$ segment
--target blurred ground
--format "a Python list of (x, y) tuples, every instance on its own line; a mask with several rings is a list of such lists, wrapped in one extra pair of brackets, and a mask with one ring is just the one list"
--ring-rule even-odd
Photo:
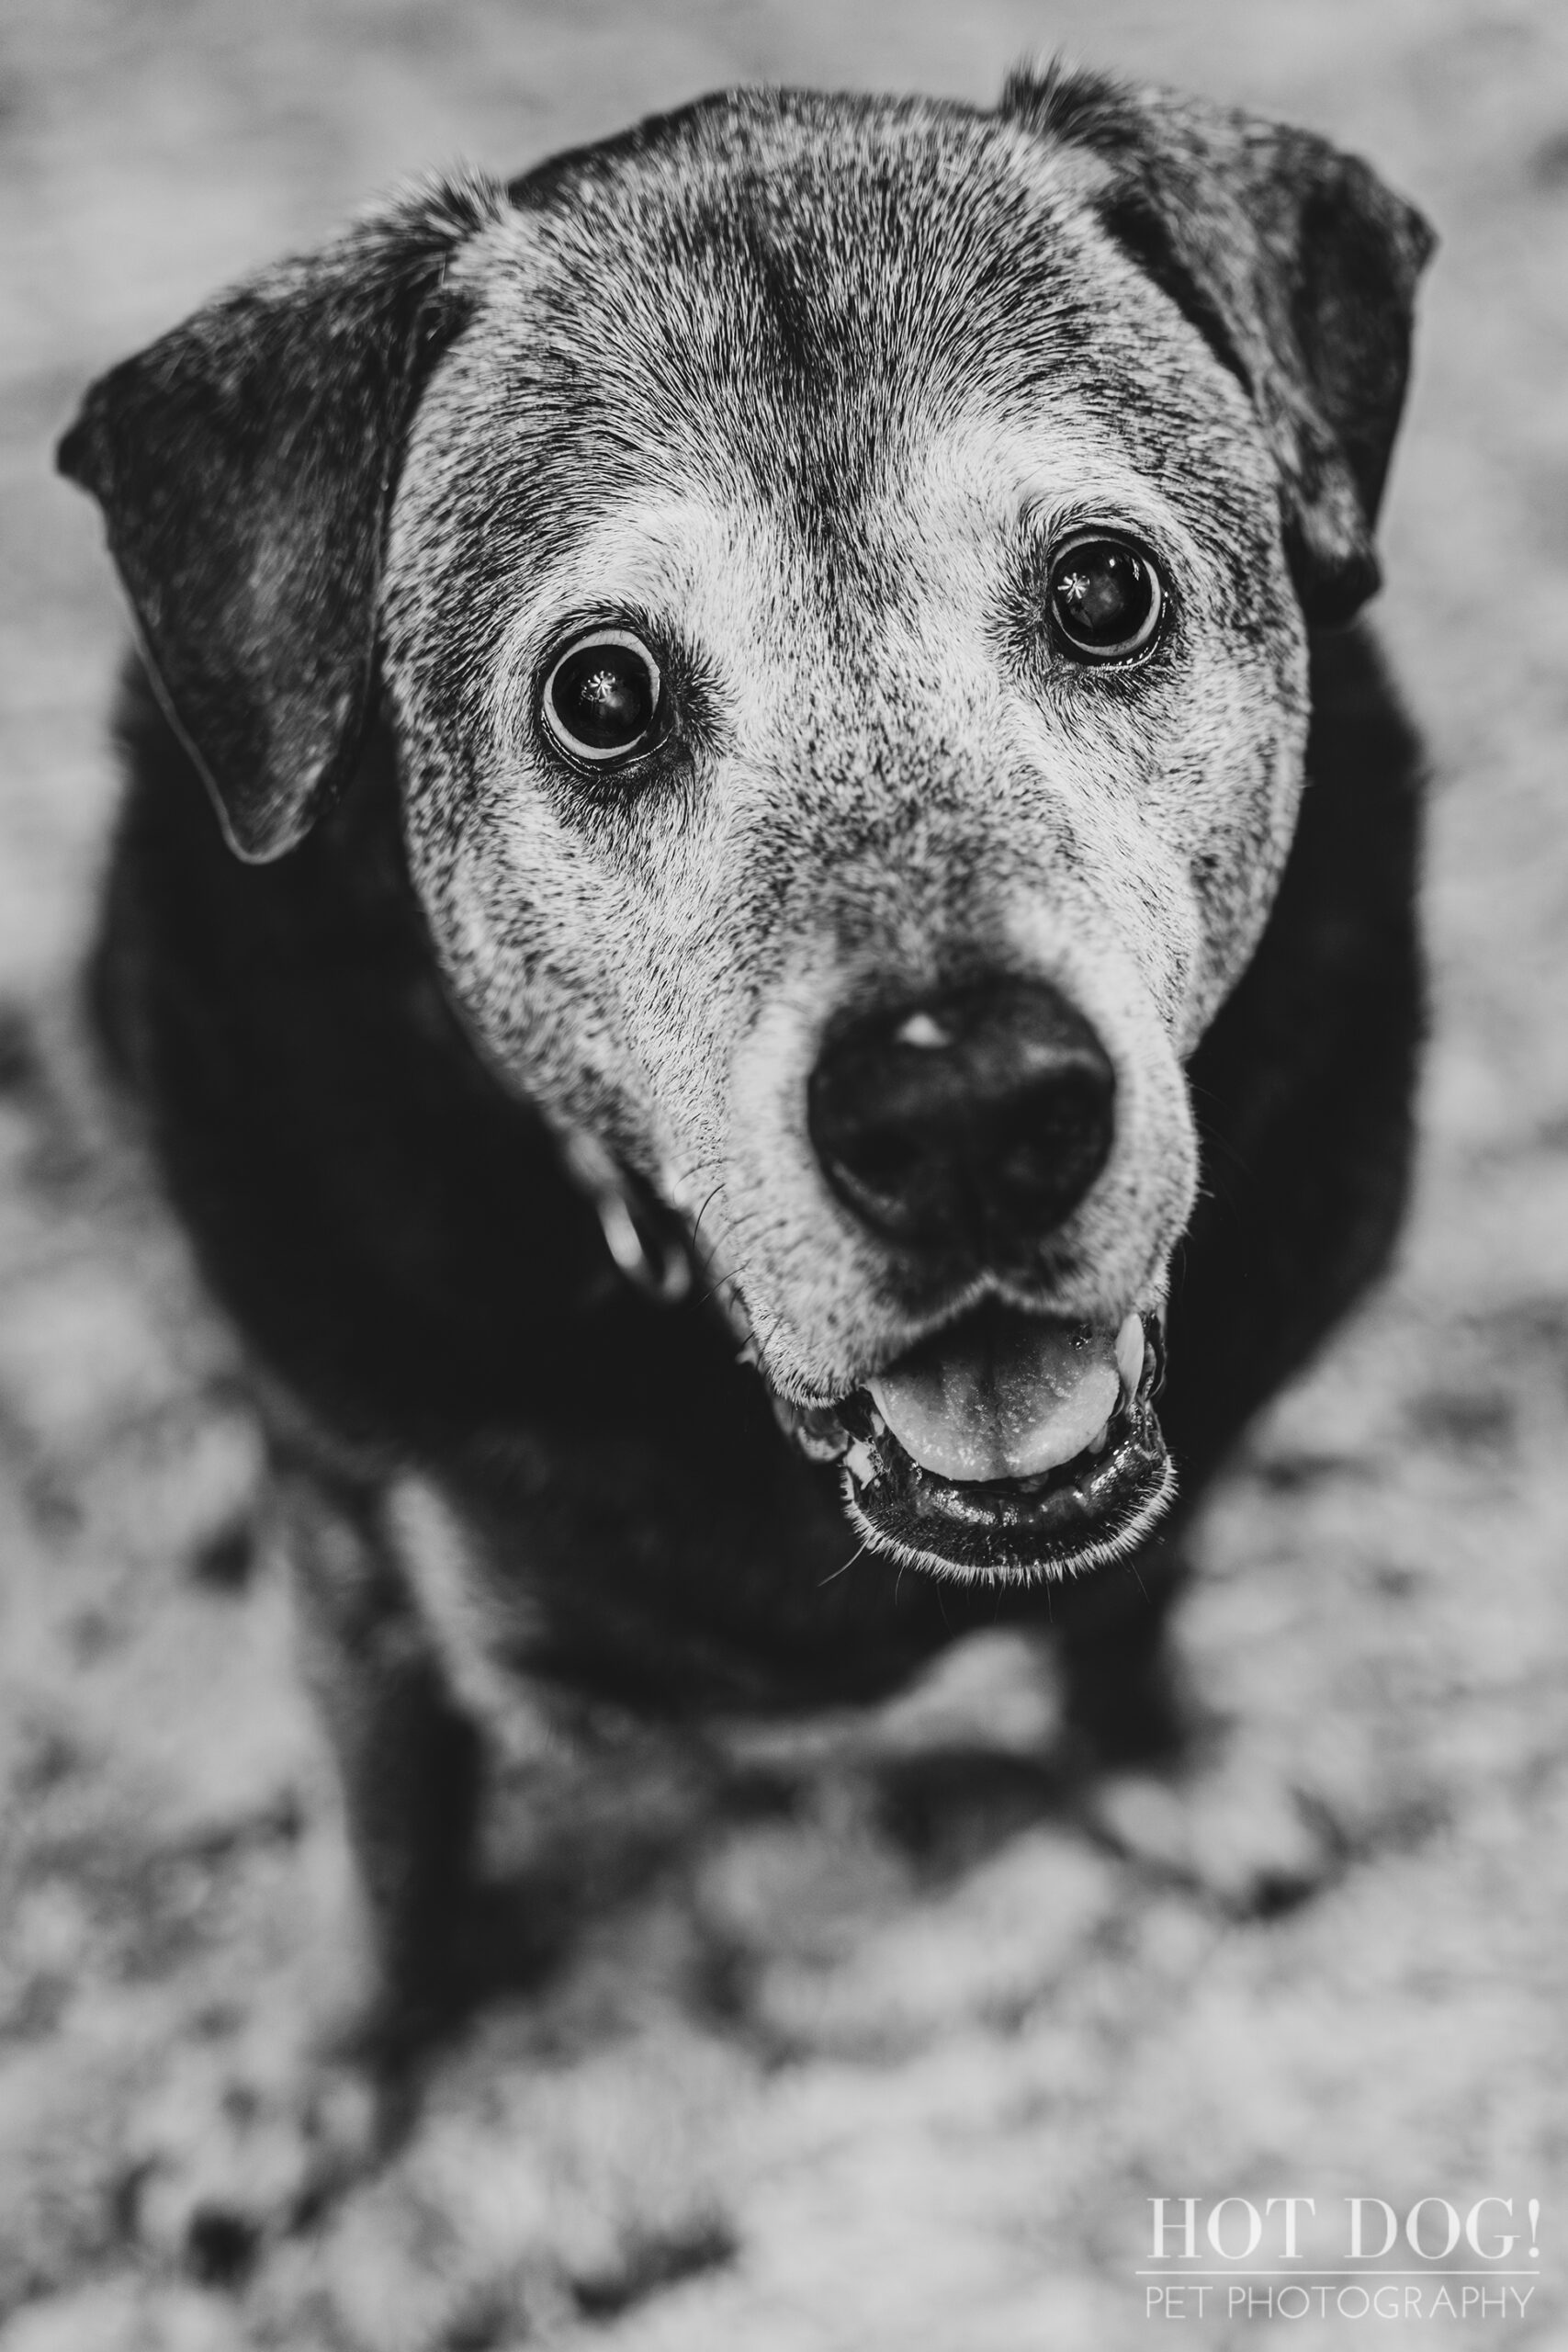
[[(1568, 17), (1551, 0), (1153, 0), (877, 7), (848, 0), (378, 6), (357, 0), (10, 0), (0, 25), (0, 2346), (4, 2352), (208, 2352), (258, 2344), (400, 2352), (539, 2342), (692, 2352), (1107, 2352), (1142, 2339), (1149, 2195), (1540, 2199), (1541, 2279), (1523, 2320), (1465, 2322), (1467, 2341), (1564, 2346), (1568, 1885)], [(1312, 1900), (1256, 1899), (1257, 1806), (1211, 1804), (1195, 1878), (1170, 1792), (1133, 1784), (1089, 1796), (1053, 1774), (1049, 1690), (1005, 1643), (958, 1659), (946, 1686), (866, 1732), (829, 1726), (735, 1775), (606, 1723), (586, 1758), (551, 1760), (548, 1803), (495, 1825), (498, 1869), (552, 1838), (573, 1860), (581, 1927), (568, 1964), (491, 2013), (437, 2068), (407, 2138), (373, 2177), (349, 2179), (367, 2127), (352, 2082), (310, 2067), (300, 2041), (342, 1895), (333, 1788), (291, 1671), (286, 1588), (254, 1514), (254, 1444), (228, 1363), (132, 1155), (91, 1105), (62, 1012), (113, 791), (101, 718), (122, 621), (88, 507), (49, 477), (48, 447), (82, 382), (237, 271), (321, 230), (378, 184), (462, 153), (503, 169), (733, 78), (924, 87), (985, 97), (1018, 51), (1056, 45), (1306, 120), (1373, 154), (1443, 230), (1389, 516), (1383, 626), (1429, 736), (1437, 781), (1429, 901), (1438, 1001), (1419, 1206), (1398, 1281), (1264, 1430), (1213, 1513), (1185, 1637), (1196, 1679), (1232, 1728), (1240, 1790), (1292, 1776), (1337, 1825), (1338, 1868)], [(1357, 2328), (1333, 2317), (1279, 2324), (1308, 2345)]]

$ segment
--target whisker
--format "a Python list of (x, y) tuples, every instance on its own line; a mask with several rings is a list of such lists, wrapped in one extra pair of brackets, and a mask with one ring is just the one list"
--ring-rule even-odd
[(844, 1575), (869, 1548), (871, 1540), (868, 1536), (841, 1566), (818, 1581), (818, 1589)]
[(694, 1224), (690, 1245), (693, 1255), (696, 1254), (702, 1223), (707, 1210), (722, 1189), (722, 1179), (713, 1188), (704, 1201)]
[(696, 1300), (695, 1305), (700, 1307), (716, 1295), (728, 1283), (738, 1283), (745, 1269), (725, 1272)]

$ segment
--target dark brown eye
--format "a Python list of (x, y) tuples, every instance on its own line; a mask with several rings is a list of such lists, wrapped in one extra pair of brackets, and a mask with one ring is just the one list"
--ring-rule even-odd
[(648, 647), (631, 632), (604, 628), (578, 640), (558, 660), (547, 677), (541, 698), (542, 717), (556, 743), (574, 760), (600, 765), (624, 760), (649, 748), (659, 734), (662, 717), (662, 685), (659, 665)]
[(1050, 618), (1061, 647), (1077, 659), (1099, 662), (1126, 661), (1146, 650), (1161, 627), (1166, 597), (1160, 577), (1150, 559), (1123, 539), (1085, 535), (1055, 552), (1051, 560), (1047, 594)]

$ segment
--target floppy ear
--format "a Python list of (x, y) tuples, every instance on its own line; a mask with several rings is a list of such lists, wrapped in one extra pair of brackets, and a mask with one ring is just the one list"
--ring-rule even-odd
[(425, 368), (461, 321), (443, 288), (447, 263), (459, 243), (506, 208), (500, 188), (468, 178), (430, 187), (367, 218), (321, 252), (282, 263), (233, 290), (94, 384), (57, 454), (62, 471), (98, 498), (158, 695), (207, 782), (231, 846), (247, 861), (270, 860), (296, 843), (355, 763), (368, 702), (386, 514), (402, 434)]
[(1429, 226), (1364, 164), (1312, 134), (1160, 90), (1135, 92), (1104, 77), (1061, 74), (1055, 67), (1042, 75), (1014, 74), (1004, 92), (1000, 111), (1056, 140), (1094, 153), (1107, 167), (1097, 205), (1108, 228), (1200, 329), (1248, 391), (1280, 473), (1285, 542), (1304, 614), (1315, 623), (1347, 620), (1379, 583), (1372, 533), (1405, 388), (1415, 283), (1436, 242)]

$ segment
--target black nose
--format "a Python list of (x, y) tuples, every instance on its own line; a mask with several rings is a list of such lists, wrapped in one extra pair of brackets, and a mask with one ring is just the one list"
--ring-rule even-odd
[(1115, 1074), (1094, 1031), (1066, 998), (1049, 985), (1010, 980), (959, 990), (862, 1022), (829, 1044), (809, 1080), (808, 1118), (814, 1148), (833, 1190), (863, 1223), (884, 1238), (919, 1247), (964, 1247), (988, 1264), (1014, 1258), (1061, 1224), (1088, 1192), (1110, 1155)]

